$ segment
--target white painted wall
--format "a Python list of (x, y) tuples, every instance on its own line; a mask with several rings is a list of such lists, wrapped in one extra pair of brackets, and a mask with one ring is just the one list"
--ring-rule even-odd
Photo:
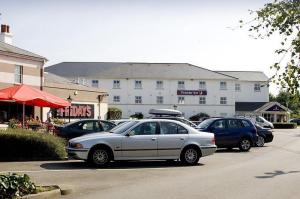
[[(235, 97), (237, 102), (268, 102), (269, 100), (269, 88), (267, 87), (265, 82), (257, 82), (241, 81), (237, 81), (237, 83), (240, 83), (241, 87), (241, 91), (239, 92), (235, 92), (236, 97)], [(256, 92), (254, 91), (254, 87), (255, 83), (258, 83), (265, 86), (260, 88), (261, 90), (260, 92)]]

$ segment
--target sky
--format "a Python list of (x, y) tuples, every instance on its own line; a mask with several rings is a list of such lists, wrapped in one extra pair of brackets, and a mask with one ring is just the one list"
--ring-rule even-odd
[[(252, 38), (246, 29), (239, 29), (239, 20), (249, 21), (253, 16), (249, 15), (249, 10), (256, 10), (262, 7), (269, 0), (217, 0), (213, 1), (191, 0), (87, 0), (0, 0), (1, 23), (9, 24), (13, 36), (13, 45), (20, 47), (46, 57), (48, 61), (47, 66), (65, 61), (110, 62), (145, 62), (190, 63), (213, 70), (257, 70), (265, 72), (270, 77), (275, 73), (269, 69), (272, 64), (279, 60), (274, 51), (280, 46), (280, 38), (275, 36), (264, 40)], [(270, 91), (276, 94), (279, 89), (272, 85)]]

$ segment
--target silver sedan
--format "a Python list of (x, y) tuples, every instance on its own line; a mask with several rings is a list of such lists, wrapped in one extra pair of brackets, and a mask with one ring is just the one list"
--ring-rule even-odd
[(110, 161), (119, 160), (179, 160), (188, 165), (196, 165), (200, 157), (202, 157), (213, 154), (216, 150), (214, 134), (201, 132), (183, 123), (174, 120), (156, 119), (145, 119), (143, 120), (135, 120), (116, 127), (109, 132), (103, 133), (96, 133), (75, 138), (69, 141), (68, 147), (67, 149), (69, 157), (84, 160), (97, 166), (106, 166)]

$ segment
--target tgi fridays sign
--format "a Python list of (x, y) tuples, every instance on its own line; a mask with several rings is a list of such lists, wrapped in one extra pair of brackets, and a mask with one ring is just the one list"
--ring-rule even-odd
[(207, 95), (207, 91), (205, 90), (177, 90), (177, 95)]
[[(77, 119), (84, 118), (94, 118), (94, 105), (92, 104), (71, 104), (71, 109), (70, 107), (61, 108), (57, 110), (57, 117), (60, 118), (69, 118), (69, 113), (70, 113), (70, 118), (79, 118)], [(70, 108), (70, 112), (69, 112), (69, 108)]]

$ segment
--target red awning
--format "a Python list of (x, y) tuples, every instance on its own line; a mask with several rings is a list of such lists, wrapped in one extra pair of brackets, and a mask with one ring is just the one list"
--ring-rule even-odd
[(63, 99), (51, 94), (26, 85), (19, 85), (11, 87), (0, 90), (0, 100), (5, 100), (3, 101), (11, 100), (22, 104), (36, 106), (42, 107), (59, 108), (70, 106), (69, 102)]

